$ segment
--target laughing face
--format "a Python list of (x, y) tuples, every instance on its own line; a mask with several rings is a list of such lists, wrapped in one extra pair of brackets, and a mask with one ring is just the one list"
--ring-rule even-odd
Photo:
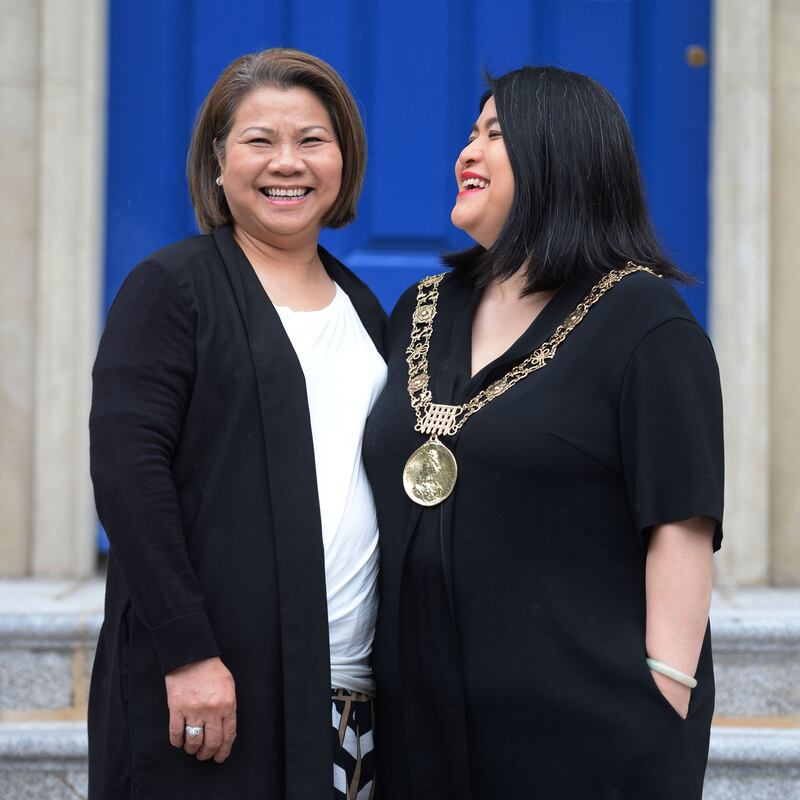
[(342, 175), (342, 156), (329, 114), (317, 95), (304, 87), (295, 87), (285, 90), (263, 86), (245, 96), (236, 112), (220, 163), (222, 185), (235, 225), (257, 239), (279, 245), (315, 240), (322, 226), (323, 219), (338, 197)]
[(490, 97), (485, 104), (481, 113), (472, 130), (467, 146), (461, 151), (454, 168), (459, 191), (450, 217), (454, 225), (468, 233), (476, 242), (488, 249), (497, 238), (510, 212), (514, 195), (514, 185), (513, 174), (498, 121), (494, 98)]

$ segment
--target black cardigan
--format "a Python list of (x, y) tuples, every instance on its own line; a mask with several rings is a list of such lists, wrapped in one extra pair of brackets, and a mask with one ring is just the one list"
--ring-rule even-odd
[[(331, 796), (330, 672), (324, 563), (311, 430), (303, 372), (274, 308), (228, 227), (192, 238), (158, 252), (130, 272), (111, 309), (95, 363), (91, 418), (91, 467), (98, 513), (110, 539), (105, 616), (92, 677), (89, 714), (90, 794), (93, 800), (126, 798), (289, 798), (297, 800)], [(218, 654), (236, 679), (238, 736), (230, 757), (223, 765), (198, 761), (169, 744), (164, 674), (181, 665)], [(349, 296), (375, 346), (383, 353), (385, 314), (369, 288), (320, 247), (324, 268)]]

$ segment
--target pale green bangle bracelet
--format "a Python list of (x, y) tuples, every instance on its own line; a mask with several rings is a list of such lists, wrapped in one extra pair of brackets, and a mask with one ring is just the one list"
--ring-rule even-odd
[(646, 661), (649, 668), (654, 671), (664, 675), (667, 677), (692, 689), (697, 686), (697, 680), (664, 663), (648, 657)]

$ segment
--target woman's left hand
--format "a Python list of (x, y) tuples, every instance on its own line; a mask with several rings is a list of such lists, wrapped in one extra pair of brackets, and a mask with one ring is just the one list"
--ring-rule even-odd
[(650, 670), (656, 684), (662, 694), (675, 710), (681, 718), (686, 719), (688, 712), (691, 694), (691, 689), (667, 677), (660, 673)]

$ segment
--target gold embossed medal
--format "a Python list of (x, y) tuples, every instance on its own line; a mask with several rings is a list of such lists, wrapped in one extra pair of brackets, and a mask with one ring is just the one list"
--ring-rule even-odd
[(404, 488), (411, 499), (420, 505), (428, 507), (438, 505), (451, 494), (457, 480), (457, 463), (453, 454), (437, 437), (433, 437), (412, 453), (406, 464), (403, 473)]
[(438, 287), (445, 273), (425, 278), (418, 284), (417, 303), (412, 319), (411, 338), (406, 351), (408, 368), (408, 392), (416, 417), (415, 430), (431, 437), (411, 454), (403, 470), (403, 484), (409, 499), (427, 508), (438, 505), (450, 496), (456, 484), (458, 469), (455, 455), (438, 437), (455, 435), (472, 415), (531, 373), (542, 368), (554, 357), (559, 346), (583, 319), (591, 308), (606, 292), (627, 275), (642, 271), (657, 274), (648, 268), (629, 261), (625, 268), (607, 273), (544, 343), (501, 378), (491, 384), (466, 403), (459, 405), (434, 404), (429, 386), (428, 353), (438, 301)]

